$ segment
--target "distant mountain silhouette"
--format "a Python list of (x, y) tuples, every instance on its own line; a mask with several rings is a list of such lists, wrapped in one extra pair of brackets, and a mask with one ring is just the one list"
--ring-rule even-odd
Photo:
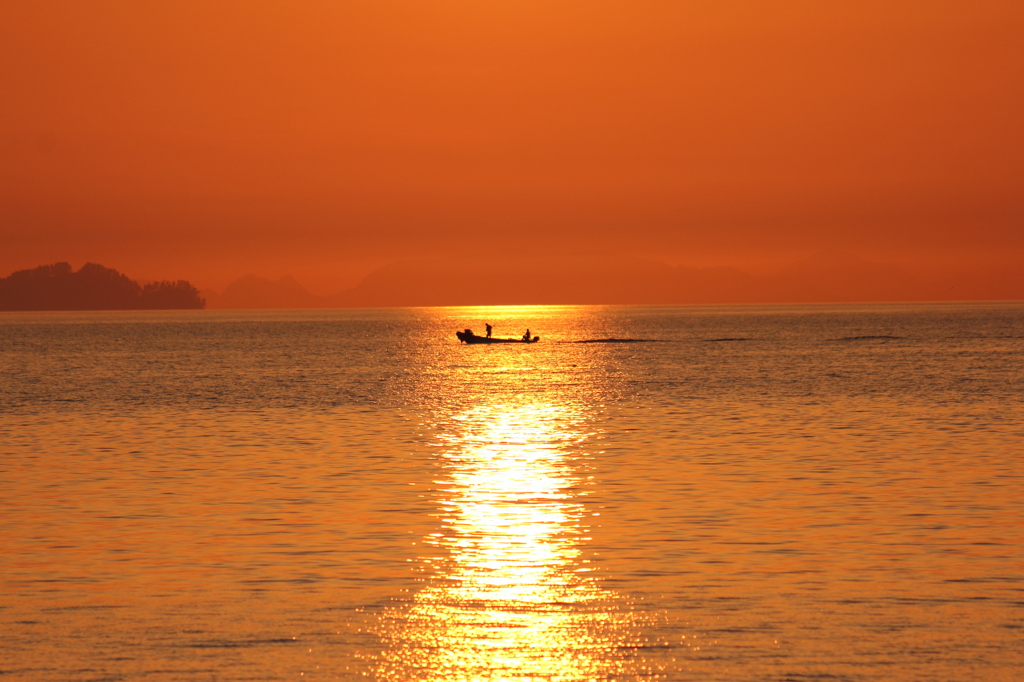
[(666, 300), (658, 302), (684, 304), (723, 304), (752, 302), (752, 298), (764, 295), (765, 287), (764, 278), (749, 274), (733, 267), (726, 266), (703, 268), (681, 266), (674, 268), (669, 289), (665, 294)]
[(67, 262), (61, 262), (32, 269), (17, 271), (0, 280), (0, 310), (120, 310), (143, 309), (202, 309), (205, 304), (197, 289), (185, 280), (152, 282), (143, 286), (116, 270), (89, 262), (76, 272)]
[(934, 292), (933, 296), (940, 300), (1024, 300), (1024, 266), (1004, 266), (998, 268), (982, 271), (963, 270), (947, 272), (942, 275), (930, 277), (927, 282), (928, 292)]
[(210, 309), (268, 309), (557, 304), (737, 304), (1024, 298), (1024, 278), (1018, 269), (1008, 269), (997, 278), (991, 276), (975, 281), (961, 272), (922, 282), (895, 265), (874, 262), (851, 254), (828, 250), (793, 263), (770, 275), (754, 275), (733, 267), (673, 267), (656, 260), (626, 256), (582, 254), (562, 255), (494, 255), (483, 257), (422, 258), (391, 263), (369, 274), (356, 287), (335, 295), (321, 296), (311, 293), (289, 275), (274, 280), (250, 274), (230, 284), (223, 293), (203, 292)]
[(290, 276), (284, 276), (276, 281), (249, 274), (229, 285), (222, 294), (207, 294), (208, 307), (212, 309), (279, 309), (332, 307), (328, 301), (309, 292)]
[(392, 263), (370, 274), (358, 286), (337, 296), (323, 298), (331, 307), (364, 307), (511, 304), (699, 304), (913, 300), (921, 298), (921, 288), (910, 275), (896, 266), (876, 263), (852, 255), (836, 252), (824, 252), (790, 265), (773, 275), (758, 276), (730, 267), (671, 267), (658, 261), (624, 256), (514, 257), (421, 259)]
[(920, 299), (924, 293), (919, 283), (909, 273), (894, 265), (873, 262), (851, 254), (834, 251), (825, 251), (785, 267), (775, 275), (768, 278), (766, 291), (772, 301), (789, 302), (899, 301)]
[(623, 304), (641, 302), (661, 302), (672, 277), (672, 267), (656, 261), (626, 257), (495, 257), (483, 259), (445, 258), (404, 261), (390, 264), (372, 273), (353, 289), (328, 299), (336, 306), (389, 306), (557, 304)]

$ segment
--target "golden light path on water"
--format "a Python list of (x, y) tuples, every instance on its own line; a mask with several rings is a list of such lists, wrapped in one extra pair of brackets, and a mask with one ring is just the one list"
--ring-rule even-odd
[(442, 530), (423, 540), (440, 558), (423, 558), (430, 563), (426, 584), (405, 603), (381, 616), (380, 633), (385, 645), (376, 674), (386, 680), (583, 680), (637, 674), (638, 661), (632, 660), (635, 618), (625, 600), (600, 586), (584, 553), (588, 513), (582, 502), (589, 482), (580, 460), (584, 415), (579, 405), (541, 401), (515, 390), (491, 392), (495, 399), (464, 410), (449, 421), (453, 427), (441, 436), (442, 460), (447, 476), (438, 484)]

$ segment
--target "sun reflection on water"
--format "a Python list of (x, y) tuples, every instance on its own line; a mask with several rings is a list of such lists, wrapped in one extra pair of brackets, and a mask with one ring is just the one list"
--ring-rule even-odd
[(632, 617), (625, 601), (599, 586), (584, 555), (586, 476), (580, 470), (577, 450), (585, 438), (580, 409), (505, 395), (499, 400), (463, 411), (453, 421), (454, 429), (441, 437), (446, 477), (438, 486), (443, 530), (424, 540), (442, 555), (430, 570), (425, 586), (403, 605), (384, 614), (379, 631), (386, 645), (376, 674), (383, 679), (460, 680), (540, 679), (561, 680), (592, 679), (621, 674), (627, 664)]

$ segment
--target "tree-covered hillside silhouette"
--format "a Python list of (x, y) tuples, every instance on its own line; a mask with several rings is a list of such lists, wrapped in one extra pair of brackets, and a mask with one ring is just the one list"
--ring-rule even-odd
[(0, 281), (0, 310), (122, 310), (145, 309), (200, 309), (206, 306), (195, 286), (185, 280), (156, 282), (142, 286), (118, 271), (95, 263), (87, 263), (76, 272), (66, 261), (15, 272)]

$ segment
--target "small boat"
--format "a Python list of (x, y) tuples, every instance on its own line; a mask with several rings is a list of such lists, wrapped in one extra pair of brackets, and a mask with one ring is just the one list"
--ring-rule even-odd
[(468, 330), (464, 331), (457, 331), (456, 334), (461, 343), (474, 344), (514, 343), (535, 343), (540, 340), (540, 336), (534, 336), (528, 340), (524, 338), (516, 339), (508, 339), (494, 338), (483, 336), (479, 336), (474, 334)]

